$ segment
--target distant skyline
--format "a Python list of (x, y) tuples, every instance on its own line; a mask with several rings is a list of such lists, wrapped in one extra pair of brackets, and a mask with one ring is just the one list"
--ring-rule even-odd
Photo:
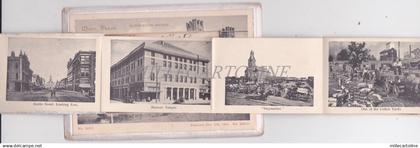
[(10, 37), (8, 40), (8, 56), (10, 56), (12, 51), (14, 51), (17, 57), (21, 51), (27, 55), (30, 63), (30, 67), (33, 71), (33, 74), (36, 74), (48, 81), (51, 74), (52, 81), (59, 81), (62, 79), (67, 77), (67, 62), (79, 51), (95, 51), (96, 47), (96, 39), (67, 39), (63, 38), (59, 39), (55, 38), (16, 38)]
[[(386, 49), (386, 44), (389, 42), (387, 41), (367, 41), (366, 44), (365, 48), (370, 49), (370, 54), (375, 56), (376, 59), (379, 60), (380, 55), (379, 53), (385, 49)], [(329, 54), (334, 56), (334, 57), (343, 49), (347, 49), (347, 47), (350, 43), (350, 41), (333, 41), (329, 43)], [(405, 54), (409, 52), (409, 45), (411, 45), (412, 50), (417, 49), (415, 48), (420, 48), (420, 42), (400, 42), (400, 55), (401, 59), (403, 59), (405, 55)], [(392, 43), (394, 43), (395, 48), (397, 51), (398, 53), (398, 41), (392, 41)], [(361, 43), (361, 41), (357, 41), (360, 43)]]

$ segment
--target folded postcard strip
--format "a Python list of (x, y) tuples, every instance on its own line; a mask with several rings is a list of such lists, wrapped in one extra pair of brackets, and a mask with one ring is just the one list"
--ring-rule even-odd
[(90, 112), (96, 112), (100, 111), (100, 105), (101, 85), (100, 81), (101, 73), (101, 43), (103, 35), (93, 34), (4, 34), (0, 36), (0, 45), (1, 58), (0, 63), (1, 67), (0, 80), (1, 83), (0, 88), (0, 112), (5, 113), (13, 113), (18, 112), (31, 113), (35, 112), (48, 113)]
[[(121, 82), (117, 73), (125, 61), (130, 61), (129, 56), (138, 55), (139, 51), (150, 52), (147, 47), (164, 47), (170, 50), (167, 45), (173, 45), (185, 44), (181, 47), (194, 47), (198, 44), (207, 45), (196, 49), (188, 48), (186, 50), (203, 54), (203, 51), (208, 50), (211, 37), (254, 37), (260, 34), (261, 21), (260, 4), (245, 3), (247, 4), (228, 4), (192, 5), (129, 7), (87, 8), (64, 8), (63, 13), (63, 32), (100, 32), (109, 35), (141, 36), (148, 37), (163, 37), (167, 39), (157, 38), (130, 40), (122, 38), (113, 40), (108, 46), (113, 44), (113, 50), (109, 49), (111, 59), (117, 59), (121, 61), (104, 68), (111, 68), (108, 73), (111, 77), (104, 80), (112, 83), (104, 88), (110, 92), (105, 94), (109, 100), (103, 103), (113, 107), (120, 105), (137, 107), (141, 106), (141, 100), (153, 100), (140, 98), (140, 91), (136, 97), (123, 97), (124, 91), (120, 91)], [(65, 122), (66, 132), (66, 139), (73, 140), (131, 138), (129, 139), (200, 137), (245, 136), (254, 136), (261, 135), (263, 130), (262, 115), (250, 114), (219, 114), (197, 113), (109, 113), (105, 114), (76, 114), (66, 118)], [(167, 83), (176, 79), (177, 83), (172, 83), (169, 98), (165, 103), (172, 102), (184, 103), (178, 100), (185, 96), (191, 97), (191, 88), (196, 86), (184, 82), (188, 79), (185, 74), (181, 76), (165, 74)], [(166, 61), (164, 69), (177, 66), (177, 71), (188, 67), (183, 64), (175, 64), (175, 61)], [(164, 106), (154, 101), (150, 101), (147, 105)], [(191, 38), (197, 40), (191, 41), (184, 39), (178, 42), (173, 39)], [(208, 104), (209, 99), (203, 100), (197, 98), (198, 102)], [(153, 111), (169, 109), (156, 106)], [(166, 55), (166, 59), (176, 60), (174, 56)], [(124, 47), (130, 44), (135, 45), (130, 48)], [(159, 57), (157, 61), (163, 66)], [(192, 98), (185, 102), (193, 102)], [(151, 56), (142, 56), (146, 59)], [(126, 54), (135, 50), (132, 54)], [(125, 22), (116, 24), (114, 22)], [(207, 51), (206, 56), (210, 55)]]
[(204, 137), (220, 137), (243, 136), (255, 136), (262, 135), (263, 131), (263, 120), (261, 115), (249, 114), (222, 114), (200, 113), (107, 113), (105, 114), (74, 114), (65, 118), (65, 138), (69, 140), (85, 140), (126, 139), (145, 139), (168, 138), (182, 138), (191, 137), (195, 138)]

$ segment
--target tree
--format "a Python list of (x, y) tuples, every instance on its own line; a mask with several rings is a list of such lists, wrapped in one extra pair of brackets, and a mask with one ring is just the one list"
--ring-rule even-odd
[(329, 55), (328, 61), (330, 62), (334, 60), (334, 57), (331, 55)]
[(350, 52), (346, 49), (342, 49), (337, 55), (336, 59), (339, 61), (345, 61), (349, 60)]
[(348, 45), (347, 49), (350, 53), (350, 54), (348, 62), (351, 66), (352, 67), (352, 71), (353, 73), (355, 69), (361, 66), (362, 62), (365, 62), (369, 60), (370, 56), (369, 51), (370, 53), (370, 49), (365, 48), (366, 44), (365, 42), (360, 43), (354, 42), (350, 42), (350, 45)]

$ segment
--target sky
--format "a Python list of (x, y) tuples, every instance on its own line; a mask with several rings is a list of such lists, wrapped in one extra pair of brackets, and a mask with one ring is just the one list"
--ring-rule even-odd
[(52, 81), (58, 81), (62, 79), (67, 77), (67, 63), (71, 57), (72, 59), (76, 53), (81, 50), (86, 51), (95, 51), (96, 45), (96, 40), (92, 39), (67, 39), (45, 38), (16, 38), (10, 37), (8, 41), (9, 46), (8, 51), (10, 57), (11, 52), (14, 51), (17, 57), (21, 51), (25, 53), (28, 57), (30, 64), (30, 68), (33, 70), (33, 74), (38, 74), (47, 81), (48, 81), (51, 74)]
[[(386, 49), (386, 42), (370, 41), (371, 42), (366, 42), (366, 48), (371, 50), (370, 54), (374, 55), (377, 58), (375, 59), (379, 59), (379, 53), (385, 49)], [(347, 41), (343, 42), (339, 42), (333, 41), (334, 42), (330, 42), (329, 45), (330, 50), (329, 51), (330, 55), (332, 55), (336, 56), (342, 49), (347, 48), (347, 47), (350, 43)], [(408, 54), (409, 49), (409, 45), (411, 45), (413, 50), (417, 48), (420, 48), (420, 42), (400, 42), (400, 55), (402, 59), (407, 52)], [(398, 50), (398, 42), (393, 42), (395, 47), (394, 48)]]
[[(112, 40), (111, 43), (111, 63), (112, 65), (116, 63), (123, 58), (128, 55), (131, 51), (144, 42), (146, 42), (146, 45), (156, 41), (157, 40)], [(210, 60), (211, 60), (211, 42), (209, 41), (168, 41), (166, 42), (176, 46), (188, 51), (195, 53)]]
[[(315, 39), (305, 39), (283, 38), (248, 39), (244, 38), (233, 38), (229, 39), (217, 40), (214, 44), (213, 50), (215, 50), (213, 56), (218, 58), (213, 59), (214, 65), (224, 67), (224, 71), (219, 74), (224, 75), (228, 74), (228, 68), (225, 66), (248, 66), (248, 60), (250, 56), (250, 52), (253, 51), (257, 66), (270, 66), (274, 71), (278, 70), (277, 77), (285, 66), (290, 66), (291, 68), (287, 71), (288, 76), (304, 77), (311, 76), (320, 70), (322, 63), (322, 51), (322, 40)], [(246, 67), (242, 67), (237, 69), (232, 68), (229, 76), (234, 76), (237, 70), (236, 76), (244, 76)]]

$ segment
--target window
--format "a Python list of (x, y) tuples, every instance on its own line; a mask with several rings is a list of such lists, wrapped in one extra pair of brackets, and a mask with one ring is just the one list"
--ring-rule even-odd
[(178, 74), (177, 76), (176, 74), (175, 81), (176, 82), (178, 82), (179, 78)]
[(183, 82), (183, 76), (180, 76), (180, 82)]
[(155, 52), (151, 52), (151, 56), (154, 57), (155, 57)]
[(171, 60), (173, 58), (169, 55), (168, 54), (168, 59)]
[(83, 68), (80, 68), (80, 76), (82, 76), (86, 77), (90, 76), (90, 73), (89, 68), (85, 67), (81, 67)]
[(182, 64), (180, 64), (180, 69), (182, 69)]
[(163, 67), (166, 67), (167, 65), (167, 61), (163, 61)]
[(178, 63), (175, 63), (175, 69), (179, 68), (178, 67)]
[(196, 66), (194, 66), (193, 69), (193, 71), (196, 71)]
[(19, 69), (19, 64), (15, 64), (15, 68), (18, 69)]
[(193, 83), (193, 79), (194, 78), (190, 77), (190, 83)]
[(195, 99), (194, 93), (194, 89), (190, 89), (190, 97), (191, 99)]
[(184, 69), (187, 70), (187, 66), (188, 65), (184, 64)]
[(168, 67), (171, 68), (172, 66), (172, 62), (169, 61), (168, 63)]
[(192, 71), (192, 65), (190, 65), (189, 70)]
[(16, 75), (16, 79), (19, 79), (19, 76), (17, 72)]
[(154, 65), (155, 65), (155, 59), (153, 57), (151, 60), (151, 64)]
[(194, 83), (197, 83), (197, 79), (198, 78), (194, 77)]
[(164, 74), (164, 81), (168, 81), (168, 75), (166, 74)]
[(205, 84), (205, 79), (203, 77), (202, 82), (202, 84)]
[(81, 65), (82, 64), (89, 64), (89, 56), (87, 55), (84, 55), (80, 56)]
[(164, 57), (162, 58), (167, 59), (167, 56), (165, 55), (162, 56)]
[(206, 71), (204, 66), (202, 69), (202, 72), (205, 72)]
[(194, 60), (194, 64), (198, 63), (196, 62), (198, 61)]
[(150, 80), (154, 81), (155, 79), (155, 73), (152, 72), (150, 76)]
[(172, 82), (172, 76), (173, 75), (169, 74), (169, 81)]

